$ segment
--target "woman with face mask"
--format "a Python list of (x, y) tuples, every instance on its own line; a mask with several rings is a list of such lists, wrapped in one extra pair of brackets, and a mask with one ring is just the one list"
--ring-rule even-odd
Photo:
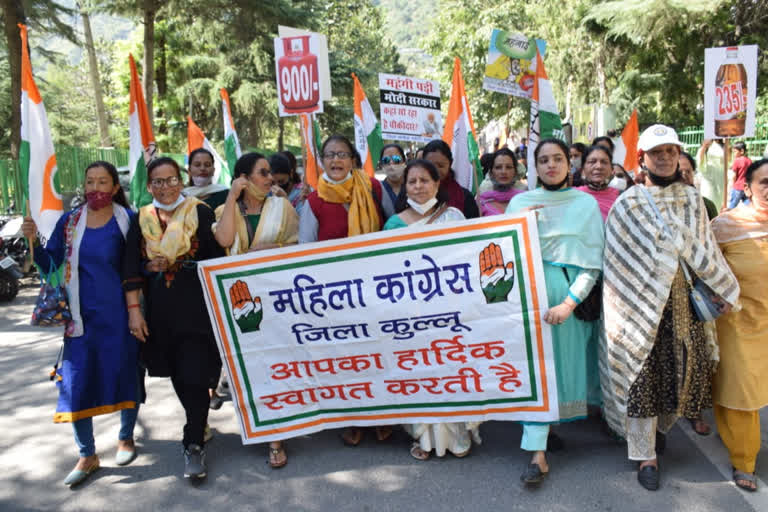
[(133, 433), (143, 389), (138, 377), (138, 339), (129, 331), (129, 319), (138, 313), (138, 299), (122, 291), (122, 263), (129, 226), (135, 215), (129, 208), (114, 165), (97, 160), (85, 169), (85, 204), (63, 215), (59, 220), (45, 247), (40, 246), (37, 237), (37, 227), (31, 217), (25, 217), (22, 227), (25, 237), (35, 240), (34, 261), (45, 273), (64, 264), (65, 281), (72, 320), (65, 328), (62, 363), (53, 377), (60, 392), (54, 422), (72, 422), (80, 457), (76, 465), (63, 482), (71, 486), (81, 483), (100, 466), (96, 455), (92, 416), (121, 411), (121, 418), (116, 465), (129, 464), (136, 456)]
[(397, 144), (389, 144), (382, 147), (378, 168), (386, 174), (386, 178), (381, 183), (383, 191), (382, 200), (382, 209), (386, 220), (395, 214), (395, 205), (403, 183), (403, 173), (406, 166), (406, 161), (403, 149)]
[(213, 234), (214, 212), (198, 198), (182, 196), (181, 169), (172, 158), (162, 157), (153, 160), (147, 165), (148, 187), (154, 202), (141, 208), (129, 229), (123, 268), (124, 288), (129, 295), (129, 304), (137, 304), (140, 289), (144, 291), (146, 322), (140, 311), (131, 316), (129, 325), (133, 334), (145, 342), (141, 357), (151, 376), (169, 377), (186, 415), (186, 423), (183, 430), (184, 476), (188, 478), (204, 478), (207, 473), (204, 435), (209, 409), (209, 383), (220, 375), (221, 363), (197, 271), (197, 262), (226, 255)]
[(345, 238), (351, 236), (379, 231), (383, 223), (381, 208), (382, 196), (382, 187), (378, 180), (367, 176), (360, 168), (359, 157), (352, 143), (346, 136), (336, 134), (327, 138), (322, 146), (321, 153), (324, 171), (318, 179), (317, 189), (309, 194), (300, 212), (299, 243)]
[(727, 262), (740, 284), (742, 309), (724, 314), (716, 320), (720, 360), (712, 385), (715, 417), (718, 432), (729, 452), (735, 485), (751, 493), (757, 490), (755, 471), (756, 459), (761, 448), (760, 409), (768, 405), (768, 389), (764, 378), (768, 371), (768, 346), (764, 337), (768, 329), (768, 297), (765, 292), (768, 264), (768, 158), (751, 163), (746, 171), (744, 192), (751, 203), (741, 205), (718, 216), (711, 224), (714, 235)]
[(626, 171), (623, 166), (617, 163), (612, 163), (613, 172), (613, 176), (609, 182), (608, 186), (622, 192), (634, 185), (633, 179)]
[[(408, 163), (404, 172), (404, 189), (400, 194), (396, 206), (397, 213), (389, 218), (383, 229), (414, 228), (418, 226), (464, 220), (464, 216), (458, 209), (448, 206), (446, 197), (440, 189), (440, 174), (434, 165), (426, 160), (415, 160)], [(453, 423), (410, 424), (404, 425), (405, 430), (415, 439), (410, 449), (410, 455), (419, 460), (428, 460), (433, 449), (438, 457), (444, 456), (448, 450), (457, 457), (468, 456), (473, 440), (480, 444), (479, 423), (451, 422)]]
[(213, 179), (215, 171), (214, 155), (206, 149), (199, 148), (192, 151), (188, 156), (189, 176), (189, 182), (183, 191), (184, 197), (194, 197), (206, 203), (210, 208), (214, 210), (226, 200), (228, 188), (224, 185), (213, 183)]
[(465, 220), (464, 216), (458, 209), (448, 206), (445, 194), (440, 191), (440, 177), (436, 167), (426, 160), (414, 160), (408, 163), (403, 174), (404, 187), (397, 199), (395, 209), (397, 213), (390, 217), (384, 226), (384, 230), (396, 228), (454, 221)]
[[(561, 139), (543, 139), (535, 148), (534, 159), (540, 187), (516, 196), (510, 201), (505, 213), (512, 214), (532, 210), (536, 211), (545, 283), (549, 305), (542, 319), (550, 325), (555, 366), (558, 381), (557, 394), (560, 422), (579, 420), (587, 417), (588, 385), (588, 364), (587, 347), (594, 330), (593, 324), (577, 318), (573, 310), (588, 297), (599, 278), (602, 267), (603, 224), (597, 202), (589, 195), (569, 187), (569, 148)], [(532, 458), (520, 479), (527, 485), (538, 485), (549, 472), (546, 454), (550, 423), (527, 423), (523, 424), (522, 449), (532, 452)]]
[(517, 160), (514, 153), (507, 148), (502, 148), (495, 152), (490, 160), (488, 175), (488, 179), (492, 184), (493, 188), (479, 194), (477, 198), (481, 215), (484, 216), (503, 214), (511, 198), (523, 191), (515, 188), (515, 184), (517, 179)]
[(597, 200), (603, 219), (606, 219), (611, 207), (620, 194), (619, 190), (609, 187), (610, 182), (613, 174), (613, 170), (611, 162), (612, 156), (609, 149), (601, 145), (599, 146), (592, 146), (587, 149), (584, 154), (584, 165), (582, 171), (582, 175), (585, 185), (575, 188), (592, 196)]
[[(241, 254), (246, 252), (281, 247), (286, 244), (296, 244), (298, 239), (298, 215), (287, 199), (285, 190), (280, 186), (275, 184), (274, 174), (270, 167), (270, 162), (263, 155), (254, 152), (242, 155), (236, 163), (233, 175), (233, 181), (226, 202), (215, 211), (216, 223), (213, 227), (216, 239), (229, 255)], [(273, 155), (285, 159), (281, 155)]]
[(657, 455), (657, 435), (668, 432), (680, 417), (697, 418), (702, 410), (711, 406), (711, 376), (717, 351), (714, 338), (691, 306), (691, 284), (694, 277), (710, 289), (707, 293), (724, 313), (739, 299), (739, 285), (716, 243), (698, 192), (683, 182), (679, 167), (682, 144), (672, 127), (656, 124), (646, 129), (638, 139), (639, 163), (648, 181), (621, 194), (614, 204), (607, 219), (603, 272), (603, 328), (599, 345), (604, 417), (613, 430), (628, 441), (628, 458), (638, 462), (637, 482), (647, 490), (658, 490), (660, 483), (660, 467)]

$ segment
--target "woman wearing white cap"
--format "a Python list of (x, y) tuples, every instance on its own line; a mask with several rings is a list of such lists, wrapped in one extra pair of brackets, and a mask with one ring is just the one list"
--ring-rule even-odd
[(697, 278), (709, 287), (714, 301), (723, 312), (738, 300), (738, 282), (723, 258), (709, 226), (705, 208), (697, 191), (683, 182), (679, 167), (681, 145), (674, 130), (664, 125), (654, 125), (643, 131), (638, 144), (640, 165), (647, 177), (645, 185), (633, 187), (621, 195), (613, 206), (606, 223), (603, 300), (604, 322), (600, 351), (600, 366), (606, 420), (615, 431), (627, 439), (630, 459), (639, 461), (638, 482), (649, 491), (659, 487), (659, 468), (656, 452), (656, 432), (667, 432), (679, 417), (694, 418), (712, 403), (710, 384), (715, 355), (714, 340), (693, 312), (689, 296), (691, 288), (683, 268), (687, 267), (692, 278)]

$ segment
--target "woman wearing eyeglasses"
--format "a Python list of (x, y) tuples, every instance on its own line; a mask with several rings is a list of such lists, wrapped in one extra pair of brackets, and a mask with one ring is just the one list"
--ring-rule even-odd
[[(319, 177), (316, 190), (308, 195), (306, 202), (300, 213), (299, 232), (299, 244), (303, 243), (336, 239), (379, 231), (384, 223), (381, 210), (382, 196), (382, 187), (378, 180), (368, 177), (359, 167), (359, 157), (353, 145), (345, 136), (336, 134), (326, 139), (322, 146), (321, 155), (325, 172)], [(351, 428), (346, 430), (342, 436), (344, 443), (350, 446), (355, 446), (360, 443), (363, 433), (362, 428)], [(377, 438), (381, 441), (388, 439), (392, 431), (390, 426), (376, 427)]]
[(220, 374), (221, 365), (197, 273), (197, 261), (224, 256), (224, 251), (215, 239), (211, 229), (215, 217), (210, 208), (198, 199), (181, 195), (183, 185), (179, 166), (172, 158), (162, 157), (150, 162), (147, 169), (149, 191), (153, 197), (153, 203), (143, 207), (131, 223), (128, 233), (124, 263), (124, 288), (129, 294), (129, 303), (137, 303), (139, 291), (144, 290), (146, 319), (140, 314), (130, 317), (129, 326), (135, 337), (146, 342), (142, 347), (142, 358), (151, 376), (169, 377), (186, 414), (183, 438), (185, 464), (184, 477), (202, 478), (206, 476), (204, 434), (209, 408), (208, 381)]
[(375, 179), (369, 177), (355, 165), (358, 160), (357, 153), (349, 139), (342, 135), (332, 135), (322, 144), (321, 155), (325, 172), (318, 179), (317, 190), (308, 195), (305, 207), (301, 210), (299, 230), (299, 243), (336, 239), (379, 231), (383, 223), (381, 210), (382, 194), (381, 184)]
[(379, 165), (379, 169), (386, 173), (386, 177), (381, 183), (383, 191), (382, 204), (382, 209), (386, 220), (395, 214), (397, 199), (403, 184), (403, 174), (406, 166), (405, 155), (402, 147), (397, 144), (388, 144), (383, 147), (380, 156)]

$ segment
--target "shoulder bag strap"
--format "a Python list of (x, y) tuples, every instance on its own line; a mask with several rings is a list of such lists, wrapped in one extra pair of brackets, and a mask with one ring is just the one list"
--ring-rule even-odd
[[(639, 185), (640, 189), (646, 198), (650, 206), (663, 225), (664, 229), (671, 238), (673, 236), (668, 224), (662, 215), (655, 202), (652, 196), (645, 186)], [(679, 259), (686, 281), (691, 282), (691, 277), (686, 264), (681, 257)]]

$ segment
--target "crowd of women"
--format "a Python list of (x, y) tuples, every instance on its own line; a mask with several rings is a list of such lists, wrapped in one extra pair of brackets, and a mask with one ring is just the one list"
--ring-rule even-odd
[[(85, 204), (63, 215), (47, 244), (34, 249), (35, 262), (44, 270), (62, 264), (73, 320), (66, 328), (62, 364), (55, 377), (60, 391), (55, 422), (72, 422), (80, 458), (64, 484), (80, 484), (100, 466), (93, 437), (92, 416), (121, 411), (116, 464), (128, 464), (137, 456), (133, 433), (140, 403), (145, 400), (144, 375), (169, 377), (186, 416), (182, 439), (185, 477), (205, 477), (208, 410), (222, 406), (216, 390), (221, 374), (221, 365), (195, 264), (210, 258), (395, 229), (407, 229), (482, 216), (536, 212), (548, 303), (542, 319), (550, 325), (558, 385), (559, 423), (585, 419), (590, 411), (600, 414), (615, 435), (627, 440), (629, 459), (638, 461), (638, 482), (650, 491), (658, 488), (664, 435), (680, 417), (687, 418), (698, 433), (708, 435), (709, 427), (701, 418), (701, 411), (714, 406), (717, 429), (730, 454), (735, 483), (744, 490), (756, 490), (755, 462), (760, 446), (759, 409), (768, 403), (768, 387), (759, 384), (768, 367), (768, 347), (762, 342), (768, 328), (768, 299), (761, 286), (768, 261), (768, 160), (755, 161), (746, 172), (744, 192), (751, 201), (721, 214), (708, 210), (692, 183), (696, 162), (684, 153), (674, 129), (656, 124), (643, 132), (638, 143), (643, 181), (613, 164), (610, 137), (587, 147), (546, 138), (536, 146), (534, 156), (538, 185), (528, 192), (516, 153), (504, 147), (483, 159), (487, 174), (476, 197), (456, 182), (451, 149), (442, 139), (429, 142), (412, 161), (400, 146), (391, 143), (382, 149), (378, 168), (387, 177), (381, 182), (363, 173), (355, 146), (343, 135), (330, 136), (321, 147), (323, 172), (314, 191), (299, 181), (293, 155), (246, 153), (236, 163), (230, 188), (212, 184), (214, 157), (202, 148), (189, 155), (189, 182), (185, 185), (181, 168), (172, 158), (156, 158), (146, 167), (152, 203), (133, 213), (128, 205), (113, 165), (96, 161), (85, 169)], [(479, 423), (404, 424), (413, 441), (409, 453), (420, 461), (447, 453), (463, 458), (480, 439)], [(520, 480), (534, 486), (549, 474), (548, 451), (562, 446), (562, 441), (546, 423), (524, 423), (521, 448), (532, 453)], [(706, 290), (717, 322), (701, 321), (688, 295)], [(276, 469), (288, 463), (283, 443), (272, 442), (268, 449), (269, 464)], [(366, 431), (363, 427), (344, 430), (341, 440), (351, 446), (359, 444)], [(392, 426), (372, 428), (379, 442), (391, 437)], [(36, 226), (30, 217), (24, 222), (25, 235), (35, 238)]]

